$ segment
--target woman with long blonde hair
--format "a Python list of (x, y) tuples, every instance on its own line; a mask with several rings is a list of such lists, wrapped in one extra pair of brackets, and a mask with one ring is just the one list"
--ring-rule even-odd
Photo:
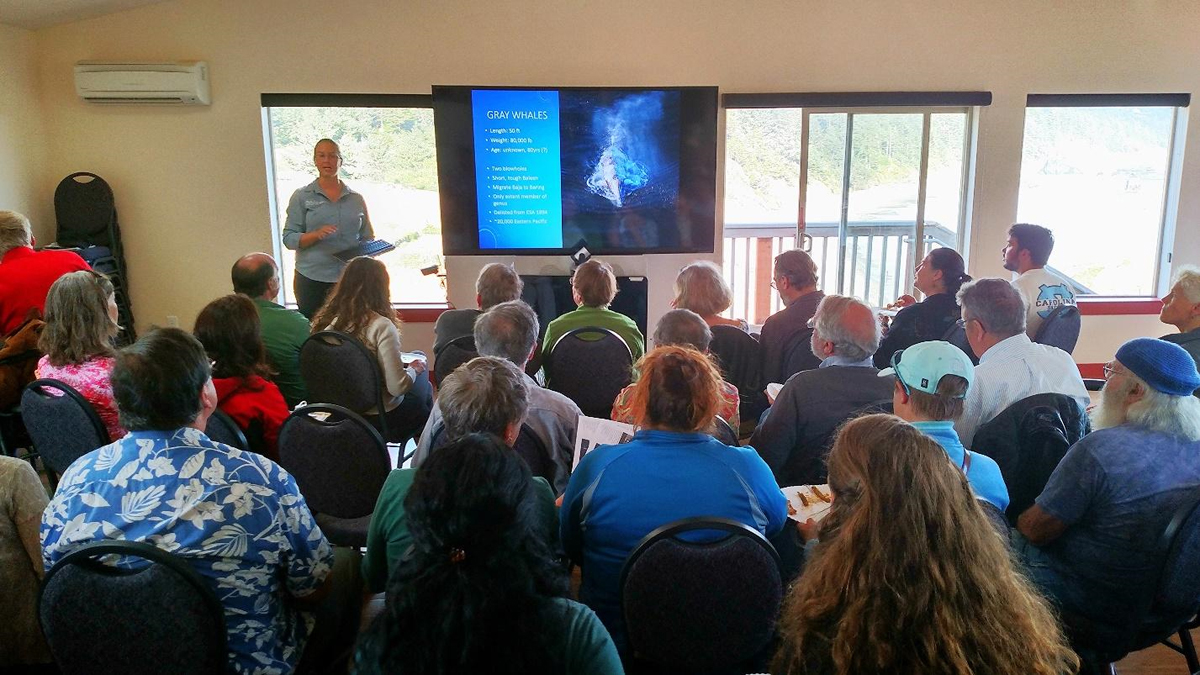
[(940, 446), (912, 426), (891, 415), (867, 415), (843, 426), (829, 455), (829, 478), (834, 500), (813, 555), (786, 602), (781, 619), (781, 646), (772, 672), (794, 674), (919, 673), (1013, 675), (1064, 675), (1075, 672), (1078, 660), (1067, 644), (1049, 604), (1015, 568), (1007, 547), (983, 515), (961, 470), (949, 462)]
[(334, 330), (351, 335), (373, 352), (378, 360), (383, 381), (384, 410), (369, 412), (368, 417), (381, 414), (387, 416), (390, 438), (384, 440), (402, 443), (423, 429), (432, 407), (432, 393), (425, 362), (419, 359), (404, 365), (401, 344), (401, 323), (390, 301), (390, 280), (386, 267), (379, 261), (365, 256), (352, 259), (312, 321), (313, 332)]

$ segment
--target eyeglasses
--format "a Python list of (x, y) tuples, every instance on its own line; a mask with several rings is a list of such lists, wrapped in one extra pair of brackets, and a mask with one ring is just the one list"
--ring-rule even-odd
[(898, 365), (901, 359), (901, 356), (904, 351), (903, 349), (895, 351), (890, 360), (890, 366), (897, 380), (903, 388), (906, 396), (911, 396), (911, 389), (902, 376)]
[(1114, 374), (1118, 374), (1122, 372), (1115, 368), (1114, 362), (1109, 362), (1103, 365), (1103, 376), (1106, 381), (1110, 379)]

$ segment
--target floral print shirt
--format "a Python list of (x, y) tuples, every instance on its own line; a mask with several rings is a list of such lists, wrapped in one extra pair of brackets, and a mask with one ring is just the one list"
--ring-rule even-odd
[[(62, 476), (57, 491), (42, 516), (41, 535), (43, 561), (47, 569), (74, 548), (93, 541), (119, 539), (147, 542), (187, 559), (202, 577), (208, 579), (225, 609), (231, 672), (249, 675), (292, 673), (312, 629), (313, 617), (291, 609), (284, 596), (305, 596), (317, 590), (331, 571), (334, 553), (310, 513), (294, 479), (281, 467), (262, 456), (213, 442), (198, 430), (187, 428), (174, 431), (136, 431), (75, 461)], [(131, 566), (140, 562), (129, 559), (116, 564)]]
[(113, 357), (97, 357), (80, 364), (69, 364), (62, 366), (54, 366), (50, 364), (48, 356), (43, 356), (37, 366), (36, 377), (59, 380), (77, 390), (94, 408), (108, 431), (110, 440), (115, 441), (124, 436), (127, 432), (119, 423), (117, 406), (114, 399), (110, 378), (114, 363)]

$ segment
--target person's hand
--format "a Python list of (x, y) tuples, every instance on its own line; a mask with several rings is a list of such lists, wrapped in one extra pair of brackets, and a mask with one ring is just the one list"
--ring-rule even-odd
[(325, 225), (315, 231), (318, 240), (323, 240), (336, 234), (339, 229), (333, 225)]
[(412, 361), (409, 365), (414, 371), (418, 375), (427, 371), (427, 365), (424, 360), (417, 359)]
[(805, 522), (801, 523), (798, 522), (796, 526), (800, 533), (802, 539), (806, 542), (817, 538), (820, 530), (820, 523), (812, 518), (808, 518)]

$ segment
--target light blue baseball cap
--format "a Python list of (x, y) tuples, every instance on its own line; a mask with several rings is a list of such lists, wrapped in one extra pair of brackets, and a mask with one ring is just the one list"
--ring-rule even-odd
[(936, 394), (939, 382), (946, 375), (955, 375), (966, 379), (969, 387), (973, 381), (974, 367), (970, 359), (961, 349), (946, 341), (929, 341), (920, 343), (894, 353), (891, 360), (891, 366), (880, 371), (879, 376), (895, 375), (905, 390), (916, 389), (928, 394)]

